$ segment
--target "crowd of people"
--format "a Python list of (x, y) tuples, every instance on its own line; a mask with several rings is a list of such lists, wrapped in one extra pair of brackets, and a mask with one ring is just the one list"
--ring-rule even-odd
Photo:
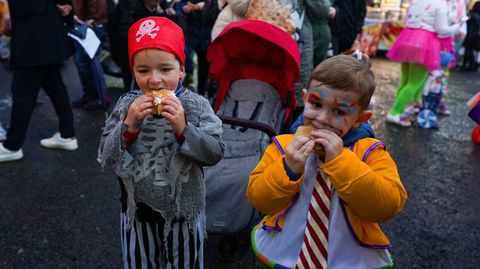
[[(105, 51), (109, 52), (115, 65), (119, 67), (125, 92), (138, 87), (133, 77), (128, 60), (128, 30), (133, 23), (148, 16), (159, 16), (168, 18), (182, 28), (186, 42), (185, 76), (181, 82), (202, 95), (214, 95), (214, 88), (208, 80), (209, 63), (206, 58), (207, 50), (212, 40), (230, 23), (244, 19), (249, 5), (249, 0), (211, 0), (207, 1), (163, 0), (58, 0), (53, 7), (57, 8), (44, 14), (45, 9), (36, 7), (48, 5), (37, 1), (27, 2), (9, 1), (9, 9), (6, 1), (2, 0), (2, 28), (2, 33), (11, 37), (9, 64), (14, 71), (14, 82), (12, 88), (14, 102), (12, 109), (9, 132), (2, 139), (0, 161), (11, 161), (23, 158), (22, 146), (32, 112), (29, 104), (35, 101), (39, 88), (48, 88), (50, 82), (60, 85), (53, 90), (58, 92), (50, 95), (60, 121), (58, 132), (42, 145), (55, 148), (73, 150), (77, 148), (73, 124), (71, 109), (106, 110), (112, 105), (105, 91), (104, 73), (109, 72), (99, 62)], [(297, 108), (293, 114), (298, 117), (303, 109), (301, 90), (305, 88), (313, 67), (326, 58), (330, 43), (335, 55), (350, 47), (361, 30), (366, 10), (366, 1), (340, 1), (282, 0), (279, 2), (289, 7), (292, 13), (301, 14), (301, 20), (297, 23), (302, 35), (297, 41), (301, 52), (301, 71), (300, 80), (296, 86)], [(57, 69), (72, 54), (80, 79), (83, 95), (78, 99), (67, 102), (68, 95), (60, 76), (54, 79), (43, 74), (39, 77), (39, 81), (28, 86), (17, 84), (26, 82), (19, 78), (25, 68), (45, 64), (58, 64)], [(18, 30), (16, 21), (34, 24), (32, 20), (42, 16), (51, 19), (51, 25), (59, 29), (53, 37), (35, 31), (34, 27), (28, 29), (28, 36), (23, 29)], [(82, 44), (66, 37), (66, 32), (84, 39), (89, 28), (102, 43), (94, 56), (89, 55)], [(33, 51), (34, 42), (22, 42), (21, 36), (38, 38), (39, 42), (44, 39), (56, 44), (52, 46), (45, 42), (45, 53), (37, 54), (31, 58), (18, 56), (21, 51)], [(16, 94), (15, 89), (19, 87), (31, 88), (29, 97), (24, 90)], [(57, 101), (59, 95), (63, 95), (61, 103)], [(31, 12), (16, 11), (25, 8)], [(35, 71), (28, 69), (28, 75)], [(193, 78), (195, 67), (197, 76)], [(9, 26), (12, 21), (15, 27)], [(13, 34), (17, 31), (23, 34)]]
[[(222, 122), (208, 99), (212, 94), (207, 53), (210, 45), (229, 24), (245, 19), (252, 0), (55, 0), (9, 0), (11, 48), (10, 63), (14, 73), (11, 88), (13, 100), (10, 122), (6, 135), (0, 127), (0, 163), (23, 159), (22, 149), (40, 88), (47, 92), (59, 120), (58, 131), (39, 142), (43, 147), (64, 150), (78, 149), (72, 109), (104, 109), (111, 104), (101, 83), (104, 71), (99, 63), (102, 51), (108, 50), (121, 71), (125, 92), (116, 103), (106, 122), (101, 136), (97, 159), (103, 168), (111, 168), (118, 177), (121, 190), (122, 257), (125, 268), (148, 267), (169, 268), (173, 267), (204, 268), (203, 242), (206, 232), (204, 166), (212, 166), (221, 161), (227, 146), (222, 139)], [(260, 265), (270, 268), (393, 268), (394, 260), (388, 250), (392, 246), (378, 224), (391, 219), (403, 210), (407, 196), (394, 161), (381, 141), (375, 138), (368, 121), (372, 115), (370, 104), (375, 88), (375, 79), (368, 56), (359, 51), (348, 52), (362, 30), (368, 1), (314, 0), (278, 0), (290, 10), (298, 33), (289, 37), (296, 40), (295, 54), (300, 59), (298, 81), (295, 86), (297, 105), (286, 124), (296, 123), (290, 134), (276, 136), (251, 174), (246, 193), (249, 202), (266, 216), (252, 231), (252, 246)], [(387, 54), (388, 59), (401, 62), (401, 77), (395, 102), (385, 121), (402, 126), (411, 126), (410, 116), (406, 112), (408, 104), (419, 107), (428, 77), (446, 74), (455, 61), (455, 39), (465, 40), (466, 51), (477, 49), (472, 30), (480, 14), (476, 3), (467, 22), (466, 4), (463, 0), (412, 0), (406, 26)], [(73, 54), (83, 93), (80, 99), (71, 102), (60, 72), (62, 63)], [(70, 39), (67, 33), (84, 40), (90, 32), (102, 42), (94, 54), (89, 54), (83, 45)], [(441, 99), (437, 113), (449, 114), (445, 102)], [(470, 60), (467, 69), (477, 68)], [(197, 78), (192, 79), (196, 67)], [(328, 57), (329, 48), (333, 55)]]

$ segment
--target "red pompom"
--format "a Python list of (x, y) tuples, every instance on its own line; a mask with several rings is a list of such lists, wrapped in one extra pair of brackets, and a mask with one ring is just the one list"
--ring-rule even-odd
[(471, 136), (472, 140), (475, 144), (479, 144), (480, 146), (480, 125), (477, 125), (472, 132)]

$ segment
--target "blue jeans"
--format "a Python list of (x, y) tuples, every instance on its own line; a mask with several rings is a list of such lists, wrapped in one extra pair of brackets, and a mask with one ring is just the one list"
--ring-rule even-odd
[[(74, 61), (76, 65), (79, 76), (84, 94), (84, 96), (90, 99), (96, 99), (99, 97), (98, 92), (99, 89), (96, 89), (92, 73), (92, 61), (87, 54), (83, 48), (78, 42), (74, 42), (75, 51), (74, 54)], [(99, 39), (102, 39), (105, 33), (104, 25), (98, 25), (92, 28), (95, 33)], [(101, 51), (102, 46), (100, 46), (95, 56), (96, 58)], [(101, 73), (101, 77), (103, 78), (103, 71), (104, 70), (100, 69)]]

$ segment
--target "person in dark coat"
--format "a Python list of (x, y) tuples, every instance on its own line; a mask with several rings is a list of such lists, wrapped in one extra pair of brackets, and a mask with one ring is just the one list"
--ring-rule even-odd
[(336, 0), (332, 2), (335, 9), (335, 17), (330, 21), (331, 39), (333, 54), (336, 55), (350, 49), (358, 35), (361, 33), (366, 14), (366, 0)]
[(478, 69), (478, 65), (477, 60), (475, 56), (475, 51), (480, 49), (480, 2), (476, 2), (473, 7), (469, 14), (469, 19), (467, 22), (467, 34), (464, 43), (465, 51), (463, 64), (462, 69), (466, 71), (475, 71)]
[[(184, 0), (183, 2), (191, 3), (183, 6), (183, 12), (186, 16), (187, 23), (186, 26), (186, 39), (187, 49), (190, 55), (196, 54), (198, 66), (197, 79), (197, 87), (194, 87), (200, 95), (204, 95), (206, 92), (206, 87), (209, 67), (209, 63), (206, 58), (207, 50), (211, 41), (211, 33), (215, 20), (205, 20), (203, 16), (203, 11), (207, 2), (212, 2), (212, 0)], [(189, 66), (187, 61), (186, 67), (187, 77), (192, 75), (193, 71), (193, 66)]]
[(22, 148), (30, 121), (40, 89), (43, 88), (51, 100), (59, 120), (58, 132), (52, 137), (41, 141), (41, 146), (69, 150), (74, 150), (78, 148), (77, 140), (75, 134), (72, 109), (70, 105), (70, 99), (60, 71), (62, 63), (71, 55), (67, 39), (66, 29), (62, 16), (67, 16), (71, 11), (72, 5), (58, 5), (55, 1), (47, 0), (9, 0), (10, 13), (12, 25), (11, 54), (11, 65), (13, 69), (13, 77), (11, 87), (13, 99), (10, 122), (10, 126), (8, 129), (6, 141), (0, 144), (0, 162), (18, 160), (23, 158)]

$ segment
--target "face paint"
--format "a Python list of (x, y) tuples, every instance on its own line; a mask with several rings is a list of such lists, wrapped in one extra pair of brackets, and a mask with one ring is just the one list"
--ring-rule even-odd
[(325, 85), (322, 85), (317, 87), (312, 87), (307, 93), (305, 105), (304, 117), (306, 124), (312, 124), (318, 128), (330, 129), (342, 137), (350, 129), (358, 118), (360, 110), (358, 103), (359, 97), (357, 93), (353, 92), (337, 90), (334, 89)]
[(359, 110), (357, 104), (359, 100), (353, 100), (352, 102), (352, 98), (350, 95), (346, 95), (338, 96), (339, 91), (324, 85), (320, 86), (311, 88), (308, 92), (308, 97), (307, 101), (312, 103), (319, 102), (328, 103), (329, 101), (332, 103), (331, 106), (336, 107), (341, 109), (345, 112), (351, 114), (356, 114)]

